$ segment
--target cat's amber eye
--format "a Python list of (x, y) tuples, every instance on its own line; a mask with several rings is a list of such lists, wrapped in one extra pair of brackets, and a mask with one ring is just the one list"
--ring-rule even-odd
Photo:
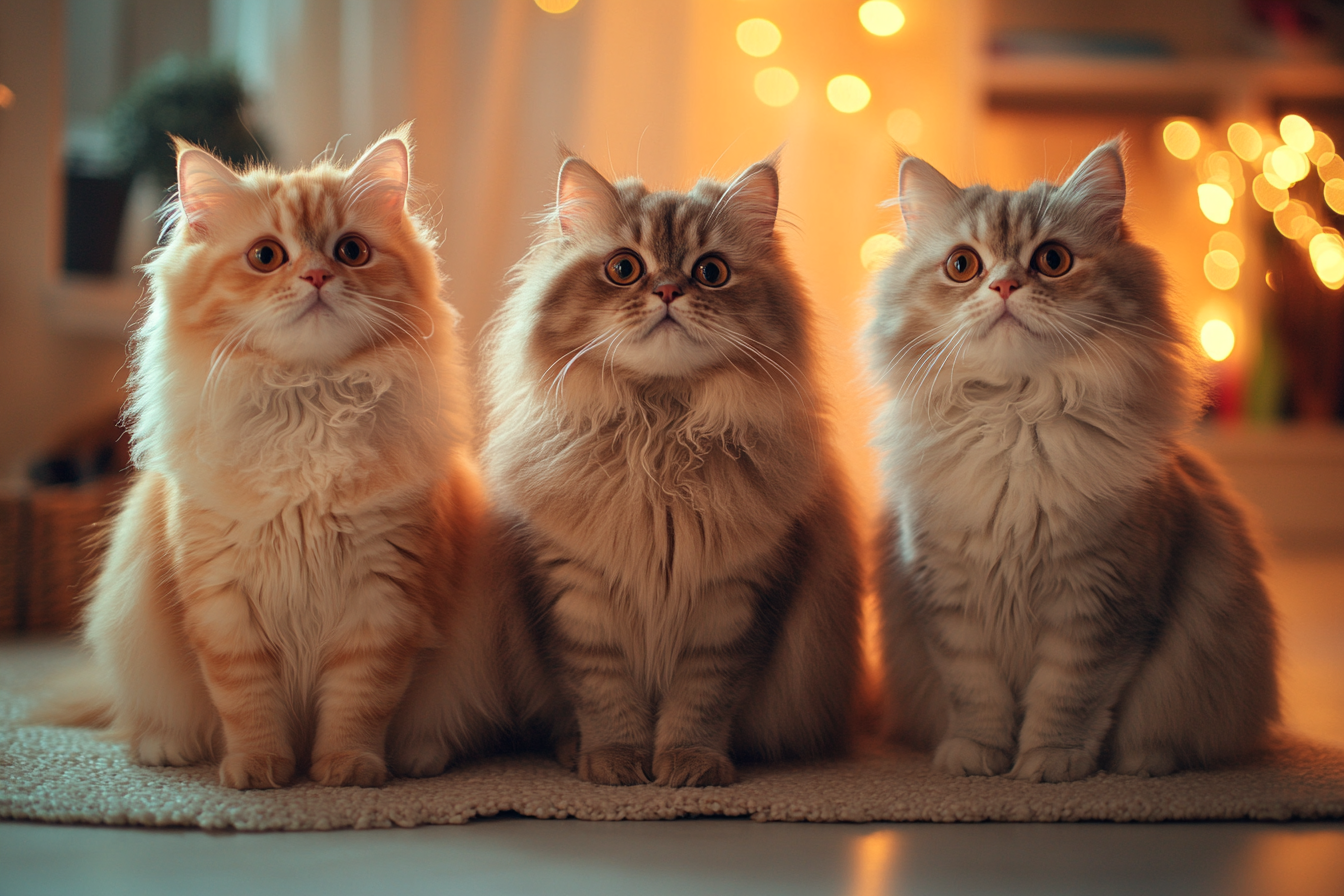
[(643, 274), (643, 264), (638, 255), (629, 251), (622, 251), (613, 256), (606, 262), (605, 269), (606, 275), (612, 283), (622, 286), (630, 285), (640, 279)]
[(263, 273), (273, 272), (283, 265), (288, 259), (287, 255), (282, 245), (276, 240), (267, 238), (258, 241), (248, 250), (247, 259), (250, 265), (256, 270)]
[(1072, 265), (1072, 256), (1068, 249), (1058, 243), (1046, 243), (1037, 249), (1033, 260), (1033, 264), (1037, 271), (1044, 275), (1051, 277), (1058, 277), (1069, 271)]
[(956, 282), (961, 283), (968, 282), (980, 273), (981, 267), (981, 261), (976, 253), (971, 249), (964, 246), (955, 250), (950, 254), (945, 263), (945, 270), (948, 276)]
[(728, 265), (722, 258), (716, 255), (707, 255), (697, 262), (694, 269), (694, 276), (697, 281), (708, 287), (722, 287), (729, 281), (730, 273)]
[(337, 242), (335, 256), (337, 260), (349, 266), (356, 267), (366, 264), (370, 257), (370, 250), (366, 240), (354, 234), (349, 234), (340, 238)]

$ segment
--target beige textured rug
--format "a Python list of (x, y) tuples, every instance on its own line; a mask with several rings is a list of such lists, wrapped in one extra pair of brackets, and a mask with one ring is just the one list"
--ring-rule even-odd
[(380, 789), (325, 788), (306, 782), (278, 791), (237, 792), (217, 786), (213, 768), (147, 769), (129, 763), (121, 746), (101, 741), (91, 731), (19, 725), (28, 689), (75, 656), (71, 648), (48, 641), (0, 642), (0, 817), (109, 825), (180, 826), (248, 831), (359, 828), (461, 823), (509, 811), (532, 817), (601, 820), (665, 819), (698, 815), (748, 816), (761, 821), (1142, 821), (1220, 819), (1270, 820), (1344, 818), (1344, 751), (1296, 742), (1254, 766), (1211, 772), (1187, 772), (1153, 780), (1103, 774), (1071, 784), (1028, 784), (996, 778), (951, 778), (935, 772), (922, 754), (886, 752), (822, 763), (743, 767), (740, 784), (722, 788), (603, 787), (584, 783), (548, 759), (529, 756), (496, 758), (471, 764), (434, 779), (396, 780)]

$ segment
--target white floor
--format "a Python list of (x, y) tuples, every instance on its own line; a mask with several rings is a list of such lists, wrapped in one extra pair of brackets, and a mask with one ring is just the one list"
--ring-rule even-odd
[[(1201, 823), (1197, 824), (881, 825), (764, 824), (732, 819), (597, 823), (506, 817), (453, 827), (287, 834), (220, 834), (189, 830), (143, 830), (0, 823), (0, 895), (97, 893), (145, 896), (272, 894), (287, 896), (354, 894), (624, 894), (849, 894), (855, 896), (882, 894), (1180, 894), (1184, 896), (1344, 896), (1344, 821), (1319, 824)], [(1344, 746), (1344, 554), (1315, 554), (1277, 559), (1269, 574), (1283, 620), (1286, 719), (1305, 734)]]

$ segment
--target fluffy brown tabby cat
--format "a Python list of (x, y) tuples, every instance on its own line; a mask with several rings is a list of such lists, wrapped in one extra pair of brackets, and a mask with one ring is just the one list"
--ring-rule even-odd
[(326, 161), (286, 175), (261, 167), (237, 173), (201, 149), (179, 142), (175, 224), (167, 244), (147, 265), (152, 304), (136, 339), (130, 407), (136, 478), (110, 529), (108, 552), (89, 604), (86, 638), (107, 693), (73, 709), (113, 725), (142, 765), (179, 765), (217, 758), (221, 783), (234, 788), (281, 787), (307, 764), (310, 778), (326, 785), (377, 785), (386, 779), (384, 736), (418, 653), (463, 618), (481, 615), (457, 589), (480, 512), (477, 483), (462, 448), (464, 399), (451, 309), (443, 300), (432, 232), (405, 206), (411, 167), (404, 131), (377, 142), (348, 170)]
[(901, 164), (899, 203), (907, 224), (907, 242), (877, 282), (877, 317), (870, 330), (880, 374), (891, 390), (879, 423), (889, 513), (882, 584), (892, 732), (934, 752), (935, 766), (952, 775), (995, 775), (1054, 782), (1082, 778), (1102, 766), (1121, 773), (1155, 775), (1239, 758), (1261, 747), (1278, 714), (1275, 618), (1258, 574), (1262, 562), (1236, 503), (1206, 462), (1180, 440), (1201, 406), (1189, 338), (1174, 318), (1158, 257), (1132, 240), (1123, 219), (1126, 189), (1120, 146), (1104, 143), (1060, 186), (1039, 182), (1019, 193), (978, 186), (959, 189), (921, 159), (908, 158)]
[(811, 313), (775, 230), (779, 183), (772, 159), (755, 165), (727, 184), (702, 179), (688, 192), (651, 192), (635, 178), (611, 184), (579, 158), (568, 158), (560, 171), (556, 215), (547, 219), (538, 247), (518, 266), (518, 286), (499, 314), (487, 350), (488, 433), (483, 452), (488, 489), (516, 528), (543, 648), (573, 712), (577, 771), (584, 780), (607, 784), (720, 785), (736, 780), (732, 757), (812, 756), (838, 747), (847, 731), (858, 667), (859, 571), (847, 487), (834, 458), (814, 379)]

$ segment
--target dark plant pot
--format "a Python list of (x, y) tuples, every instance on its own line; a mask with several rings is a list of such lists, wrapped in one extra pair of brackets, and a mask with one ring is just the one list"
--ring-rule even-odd
[(125, 177), (98, 177), (66, 172), (65, 237), (64, 270), (72, 272), (99, 274), (113, 273), (121, 224), (130, 187), (130, 179)]

